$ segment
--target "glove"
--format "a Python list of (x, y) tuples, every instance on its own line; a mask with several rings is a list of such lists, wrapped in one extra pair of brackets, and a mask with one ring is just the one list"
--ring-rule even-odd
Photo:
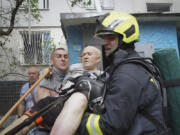
[(86, 97), (88, 101), (88, 106), (90, 110), (94, 113), (101, 114), (105, 112), (105, 107), (103, 103), (104, 97), (104, 82), (101, 80), (93, 80), (86, 76), (82, 76), (78, 78), (75, 84), (75, 90), (80, 92), (84, 94)]
[(79, 77), (75, 83), (75, 89), (80, 92), (84, 94), (89, 102), (90, 101), (91, 101), (98, 98), (99, 96), (100, 98), (103, 94), (103, 91), (104, 83), (100, 81), (96, 80), (93, 80), (89, 78), (86, 76), (83, 76)]

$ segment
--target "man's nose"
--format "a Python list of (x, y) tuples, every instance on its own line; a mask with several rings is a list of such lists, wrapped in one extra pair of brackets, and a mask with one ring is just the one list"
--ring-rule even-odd
[(108, 44), (109, 42), (109, 40), (105, 38), (104, 39), (104, 44)]
[(61, 59), (62, 60), (64, 61), (65, 59), (66, 58), (62, 56)]
[(106, 48), (109, 44), (109, 42), (108, 41), (104, 41), (104, 45)]

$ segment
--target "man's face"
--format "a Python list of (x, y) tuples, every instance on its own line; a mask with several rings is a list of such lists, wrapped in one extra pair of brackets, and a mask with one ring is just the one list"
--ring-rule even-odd
[(99, 53), (97, 52), (96, 48), (89, 46), (87, 47), (83, 50), (81, 57), (82, 55), (82, 60), (81, 58), (82, 62), (83, 68), (87, 70), (95, 70), (97, 69), (97, 65), (100, 61), (101, 58)]
[(104, 41), (104, 45), (106, 56), (108, 56), (116, 50), (118, 46), (118, 36), (114, 35), (104, 35), (103, 37)]
[(58, 69), (62, 71), (67, 71), (69, 67), (69, 59), (68, 52), (65, 50), (56, 50), (53, 54), (51, 58), (51, 61), (54, 66)]
[(33, 67), (32, 67), (28, 69), (28, 77), (31, 84), (32, 82), (32, 84), (38, 80), (39, 78), (39, 72), (37, 68)]

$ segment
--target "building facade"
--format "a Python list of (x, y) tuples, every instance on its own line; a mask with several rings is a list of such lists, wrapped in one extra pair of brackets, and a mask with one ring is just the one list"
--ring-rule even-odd
[[(78, 56), (83, 48), (88, 45), (93, 45), (99, 47), (101, 50), (102, 40), (94, 39), (93, 36), (95, 29), (95, 20), (98, 15), (113, 11), (122, 11), (134, 14), (137, 18), (139, 22), (140, 28), (140, 40), (137, 44), (137, 46), (144, 45), (149, 45), (153, 46), (153, 50), (157, 50), (161, 48), (171, 47), (176, 48), (178, 55), (179, 53), (179, 27), (180, 9), (178, 8), (180, 4), (180, 0), (125, 0), (127, 1), (119, 0), (91, 0), (91, 5), (84, 5), (81, 3), (79, 3), (72, 8), (70, 0), (39, 0), (39, 7), (41, 16), (42, 16), (39, 22), (23, 18), (23, 9), (20, 10), (18, 16), (15, 18), (19, 21), (15, 25), (14, 29), (7, 45), (11, 50), (11, 55), (14, 55), (16, 60), (16, 65), (14, 69), (6, 70), (11, 67), (7, 60), (5, 53), (1, 50), (0, 62), (4, 64), (0, 68), (2, 77), (5, 73), (13, 72), (25, 75), (26, 77), (26, 70), (29, 65), (37, 65), (40, 69), (44, 69), (46, 67), (50, 64), (49, 58), (51, 49), (55, 47), (62, 47), (67, 48), (70, 53), (70, 62), (71, 64), (79, 62)], [(22, 80), (23, 78), (19, 76), (14, 76), (10, 75), (0, 79), (9, 80)], [(2, 9), (7, 6), (7, 2), (0, 0), (0, 8)], [(0, 27), (6, 27), (0, 20)], [(102, 62), (100, 67), (103, 67)], [(8, 60), (12, 62), (12, 59)]]

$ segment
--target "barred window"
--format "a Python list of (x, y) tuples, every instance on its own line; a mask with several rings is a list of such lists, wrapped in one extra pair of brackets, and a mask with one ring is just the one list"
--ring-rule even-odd
[(51, 52), (50, 39), (50, 32), (44, 31), (31, 31), (31, 41), (29, 45), (29, 35), (28, 31), (21, 31), (20, 33), (22, 37), (23, 44), (22, 48), (23, 54), (22, 56), (23, 58), (21, 62), (23, 64), (49, 64), (49, 60)]

